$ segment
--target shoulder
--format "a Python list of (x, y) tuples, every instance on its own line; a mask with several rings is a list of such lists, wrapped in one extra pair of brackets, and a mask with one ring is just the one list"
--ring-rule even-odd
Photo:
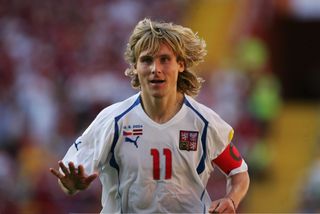
[(185, 97), (185, 104), (193, 111), (200, 116), (201, 116), (206, 120), (217, 119), (221, 119), (221, 117), (212, 109), (197, 101), (193, 98), (187, 95)]
[(140, 103), (140, 99), (139, 97), (140, 93), (138, 93), (120, 102), (115, 103), (105, 108), (98, 114), (96, 119), (102, 119), (109, 118), (107, 119), (113, 118), (113, 119), (120, 115), (129, 110)]
[(213, 131), (215, 134), (220, 133), (219, 136), (222, 133), (225, 133), (225, 135), (229, 136), (229, 140), (232, 138), (233, 134), (233, 128), (213, 110), (210, 108), (197, 101), (191, 97), (190, 96), (186, 96), (185, 98), (185, 102), (188, 107), (192, 109), (192, 111), (200, 117), (208, 126), (209, 130)]
[(129, 109), (140, 103), (140, 99), (139, 98), (140, 93), (138, 93), (120, 102), (115, 103), (103, 109), (96, 117), (90, 125), (86, 131), (87, 132), (90, 130), (94, 130), (99, 127), (102, 128), (108, 129), (114, 123), (115, 119), (121, 115)]

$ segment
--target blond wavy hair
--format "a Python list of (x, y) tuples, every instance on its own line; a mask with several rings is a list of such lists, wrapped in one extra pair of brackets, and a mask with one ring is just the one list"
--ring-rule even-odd
[(190, 28), (185, 27), (171, 23), (151, 21), (150, 19), (144, 19), (136, 25), (129, 39), (125, 53), (125, 60), (129, 63), (130, 67), (125, 70), (125, 75), (131, 78), (131, 84), (133, 88), (140, 89), (140, 83), (137, 75), (134, 71), (136, 67), (137, 61), (140, 53), (146, 50), (151, 54), (155, 54), (159, 49), (161, 44), (166, 44), (172, 49), (176, 56), (178, 61), (183, 61), (186, 69), (178, 74), (177, 90), (182, 93), (192, 96), (197, 96), (202, 85), (203, 79), (198, 77), (195, 73), (190, 70), (193, 67), (203, 61), (206, 54), (206, 44), (204, 40), (199, 38), (197, 34), (193, 32)]

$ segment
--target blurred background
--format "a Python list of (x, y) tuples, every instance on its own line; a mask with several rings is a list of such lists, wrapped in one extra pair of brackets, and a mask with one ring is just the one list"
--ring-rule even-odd
[[(320, 1), (316, 0), (167, 0), (159, 1), (137, 0), (0, 0), (0, 213), (95, 213), (100, 211), (100, 184), (98, 180), (87, 190), (73, 197), (65, 196), (57, 185), (57, 180), (49, 172), (48, 167), (57, 167), (57, 161), (61, 159), (69, 147), (103, 108), (136, 93), (130, 86), (130, 80), (123, 75), (127, 65), (122, 58), (129, 35), (137, 22), (145, 17), (189, 26), (207, 41), (208, 53), (205, 63), (194, 69), (207, 81), (197, 99), (218, 112), (235, 130), (234, 142), (248, 163), (251, 177), (251, 185), (247, 196), (239, 208), (239, 212), (320, 212), (320, 104)], [(208, 183), (208, 188), (213, 200), (225, 194), (225, 178), (217, 169)]]

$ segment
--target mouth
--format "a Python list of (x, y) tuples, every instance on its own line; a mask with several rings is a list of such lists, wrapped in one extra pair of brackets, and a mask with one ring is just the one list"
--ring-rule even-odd
[(151, 80), (150, 83), (155, 84), (160, 84), (165, 82), (165, 80)]

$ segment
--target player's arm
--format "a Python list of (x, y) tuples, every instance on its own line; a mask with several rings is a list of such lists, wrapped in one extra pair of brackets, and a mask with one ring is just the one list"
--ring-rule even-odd
[(225, 197), (218, 200), (212, 202), (209, 212), (226, 213), (235, 213), (237, 208), (244, 197), (248, 191), (250, 179), (247, 170), (247, 166), (240, 154), (234, 145), (230, 143), (220, 155), (211, 162), (220, 168), (227, 176), (227, 193)]
[(233, 175), (227, 178), (227, 193), (226, 197), (230, 198), (232, 200), (233, 206), (235, 207), (235, 211), (246, 194), (248, 190), (250, 181), (249, 176), (247, 171), (245, 172), (241, 172)]
[[(110, 151), (114, 134), (113, 128), (114, 126), (114, 122), (112, 114), (117, 107), (117, 105), (113, 105), (100, 112), (94, 120), (78, 139), (71, 145), (64, 157), (63, 160), (58, 162), (60, 169), (49, 168), (51, 173), (58, 178), (58, 181), (63, 191), (68, 194), (72, 195), (76, 193), (80, 190), (85, 190), (98, 175), (94, 172), (99, 170), (98, 168), (98, 164), (105, 161)], [(82, 163), (77, 166), (73, 163)]]
[(50, 168), (50, 172), (55, 176), (58, 178), (58, 182), (62, 190), (67, 194), (72, 195), (76, 193), (80, 190), (83, 190), (87, 188), (91, 183), (98, 175), (97, 174), (87, 175), (84, 171), (84, 169), (82, 165), (77, 166), (76, 168), (73, 162), (69, 162), (68, 167), (64, 165), (62, 161), (59, 161), (59, 164), (61, 171), (53, 168)]

